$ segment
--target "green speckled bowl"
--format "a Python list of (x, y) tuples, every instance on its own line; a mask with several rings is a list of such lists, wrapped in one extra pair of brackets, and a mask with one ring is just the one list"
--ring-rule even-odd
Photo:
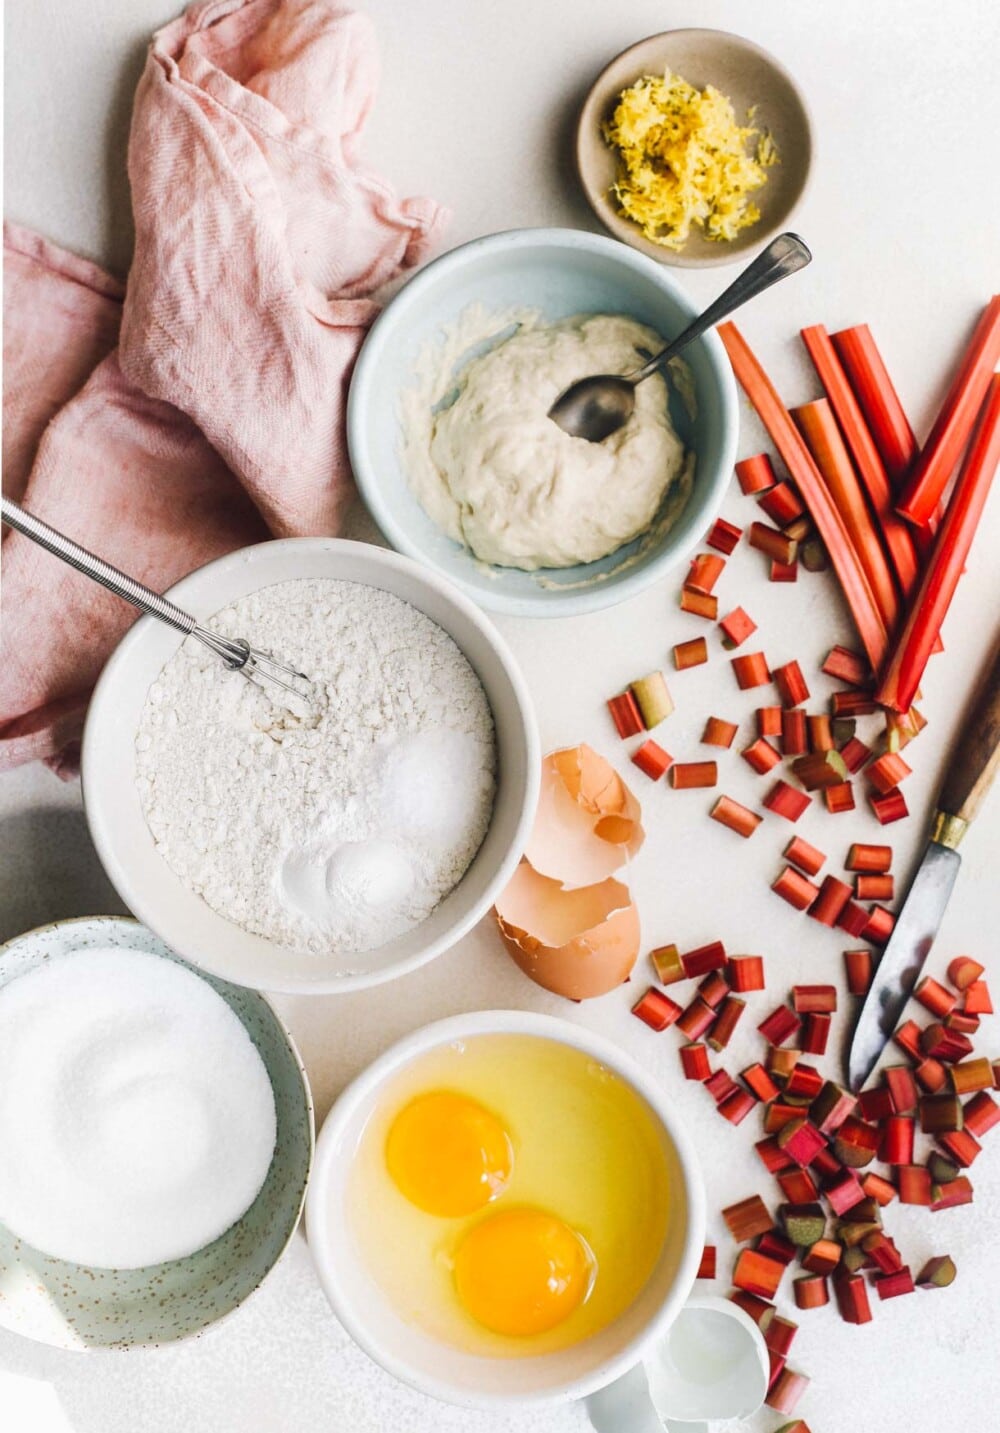
[[(277, 1119), (277, 1146), (267, 1178), (251, 1208), (217, 1240), (189, 1257), (137, 1270), (93, 1268), (52, 1258), (24, 1244), (0, 1223), (0, 1326), (49, 1345), (76, 1350), (161, 1345), (197, 1335), (238, 1308), (262, 1283), (281, 1258), (298, 1225), (315, 1148), (313, 1106), (306, 1074), (291, 1038), (264, 996), (197, 971), (240, 1018), (263, 1060), (273, 1087)], [(97, 946), (135, 949), (183, 964), (151, 931), (129, 918), (103, 917), (60, 922), (34, 930), (0, 947), (0, 987), (53, 957)]]

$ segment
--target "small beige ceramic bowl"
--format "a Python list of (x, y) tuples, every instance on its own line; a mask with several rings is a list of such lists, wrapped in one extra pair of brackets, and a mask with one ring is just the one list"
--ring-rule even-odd
[[(645, 39), (617, 55), (597, 78), (586, 99), (579, 119), (576, 140), (577, 170), (587, 198), (598, 218), (615, 237), (665, 264), (693, 268), (726, 264), (760, 246), (785, 226), (804, 193), (810, 170), (813, 146), (811, 124), (804, 98), (791, 76), (777, 60), (750, 40), (727, 32), (693, 28), (666, 32)], [(700, 89), (709, 83), (731, 99), (739, 123), (755, 105), (754, 125), (771, 132), (781, 161), (769, 170), (767, 182), (754, 196), (762, 218), (731, 241), (709, 241), (695, 230), (681, 252), (647, 241), (636, 224), (620, 214), (611, 191), (618, 169), (617, 156), (602, 135), (602, 123), (611, 116), (619, 93), (645, 74), (660, 75), (669, 69)]]
[[(262, 1058), (274, 1093), (277, 1128), (276, 1148), (265, 1182), (250, 1208), (219, 1238), (188, 1257), (144, 1268), (122, 1270), (90, 1267), (54, 1258), (26, 1245), (0, 1222), (0, 1327), (49, 1345), (74, 1350), (164, 1345), (198, 1335), (239, 1308), (260, 1286), (283, 1256), (299, 1222), (312, 1162), (314, 1142), (314, 1115), (308, 1080), (292, 1039), (268, 1001), (261, 995), (195, 971), (223, 999), (241, 1021)], [(64, 921), (30, 931), (0, 947), (0, 987), (48, 961), (92, 948), (126, 948), (183, 964), (152, 932), (128, 917), (99, 917)]]

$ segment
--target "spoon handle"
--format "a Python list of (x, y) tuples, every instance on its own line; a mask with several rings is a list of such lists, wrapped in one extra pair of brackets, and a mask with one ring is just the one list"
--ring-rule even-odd
[(735, 310), (780, 280), (805, 267), (813, 259), (810, 250), (797, 234), (786, 232), (773, 239), (722, 294), (676, 338), (642, 367), (627, 377), (636, 384), (654, 372), (686, 346)]

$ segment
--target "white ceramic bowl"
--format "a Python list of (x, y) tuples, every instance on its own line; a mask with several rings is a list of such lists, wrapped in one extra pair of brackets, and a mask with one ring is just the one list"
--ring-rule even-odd
[[(702, 1182), (694, 1152), (665, 1091), (615, 1045), (583, 1028), (553, 1017), (517, 1011), (490, 1011), (453, 1017), (420, 1029), (387, 1050), (342, 1093), (327, 1117), (319, 1138), (306, 1208), (307, 1237), (324, 1288), (337, 1317), (364, 1350), (397, 1378), (442, 1400), (472, 1407), (517, 1407), (580, 1398), (612, 1382), (637, 1363), (645, 1349), (672, 1324), (689, 1295), (703, 1250), (705, 1220)], [(639, 1298), (616, 1320), (594, 1336), (559, 1352), (517, 1359), (470, 1355), (436, 1340), (400, 1317), (369, 1272), (346, 1217), (350, 1166), (364, 1125), (376, 1107), (385, 1086), (402, 1068), (428, 1051), (457, 1040), (494, 1033), (510, 1033), (557, 1041), (584, 1052), (626, 1080), (646, 1102), (661, 1128), (671, 1176), (672, 1216), (658, 1262)]]
[(360, 583), (390, 592), (427, 615), (453, 638), (478, 675), (492, 710), (497, 738), (498, 784), (492, 816), (485, 839), (461, 881), (423, 923), (368, 954), (348, 958), (298, 952), (247, 932), (214, 911), (176, 876), (158, 852), (142, 811), (135, 780), (135, 737), (148, 689), (182, 640), (178, 631), (145, 616), (129, 631), (105, 667), (90, 704), (83, 740), (82, 772), (85, 809), (94, 844), (111, 881), (129, 908), (174, 950), (194, 964), (236, 984), (275, 992), (333, 993), (372, 986), (417, 968), (452, 945), (487, 912), (518, 862), (532, 822), (539, 784), (540, 757), (535, 718), (526, 686), (506, 646), (476, 606), (438, 577), (407, 559), (368, 544), (309, 537), (264, 543), (223, 557), (186, 576), (167, 595), (201, 621), (233, 601), (261, 587), (296, 578), (328, 578)]
[(533, 229), (496, 234), (458, 247), (424, 268), (399, 292), (373, 326), (358, 357), (349, 394), (347, 419), (350, 456), (357, 484), (376, 523), (394, 548), (440, 571), (484, 607), (517, 616), (569, 616), (614, 605), (646, 588), (689, 555), (715, 518), (732, 475), (739, 423), (735, 381), (720, 341), (713, 332), (694, 342), (684, 354), (693, 374), (698, 411), (692, 425), (677, 400), (670, 402), (678, 432), (697, 453), (693, 491), (672, 528), (644, 546), (641, 537), (600, 561), (536, 574), (482, 563), (434, 525), (411, 492), (399, 455), (399, 397), (413, 382), (418, 355), (473, 303), (497, 312), (519, 307), (539, 308), (552, 321), (581, 313), (623, 313), (650, 325), (668, 339), (678, 334), (698, 312), (676, 279), (655, 260), (605, 236), (575, 230)]

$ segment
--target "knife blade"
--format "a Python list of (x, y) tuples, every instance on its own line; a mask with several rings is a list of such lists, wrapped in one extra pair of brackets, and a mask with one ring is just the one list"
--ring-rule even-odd
[(1000, 767), (1000, 649), (997, 645), (990, 668), (960, 727), (935, 811), (930, 840), (879, 963), (855, 1027), (847, 1059), (847, 1075), (852, 1089), (860, 1090), (875, 1068), (936, 936), (961, 865), (957, 849)]
[(852, 1089), (861, 1090), (879, 1060), (881, 1053), (897, 1026), (899, 1018), (939, 928), (961, 864), (961, 859), (957, 852), (932, 840), (928, 845), (878, 965), (875, 979), (859, 1016), (849, 1053), (848, 1078)]

